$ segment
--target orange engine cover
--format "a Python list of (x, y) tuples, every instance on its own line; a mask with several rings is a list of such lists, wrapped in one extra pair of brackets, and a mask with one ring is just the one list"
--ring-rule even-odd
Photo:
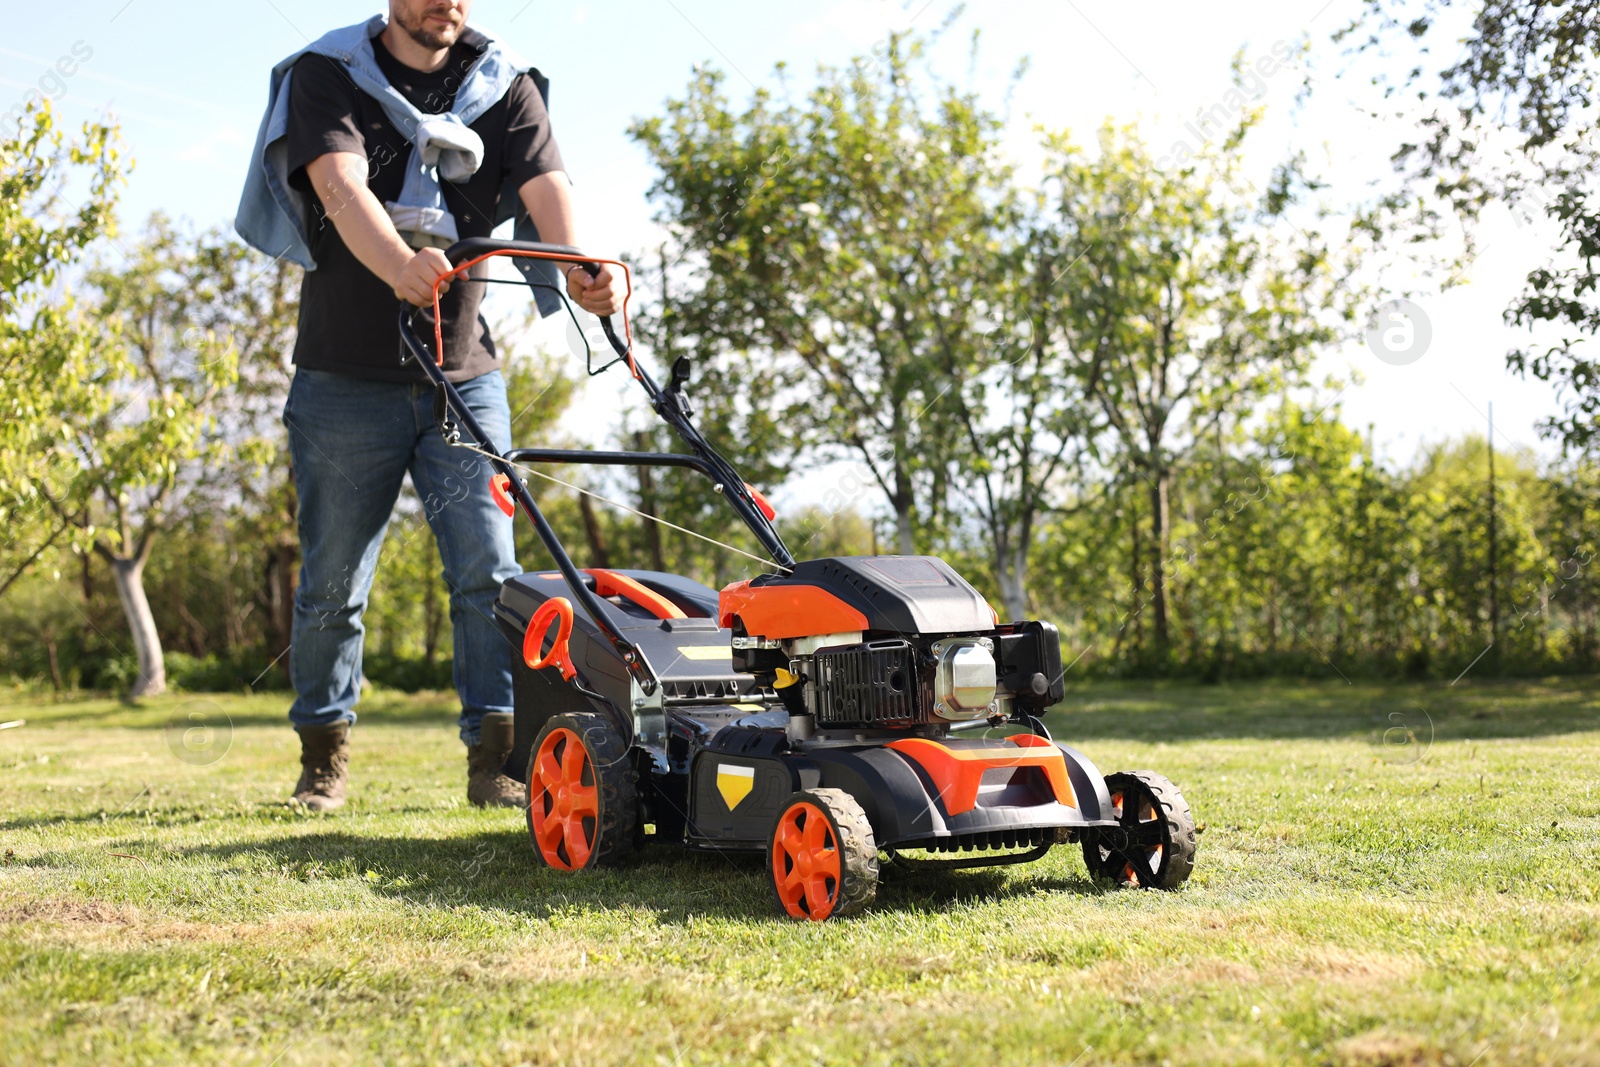
[(777, 640), (845, 632), (863, 631), (869, 628), (867, 616), (830, 592), (816, 586), (795, 584), (754, 587), (746, 580), (733, 583), (721, 590), (719, 598), (719, 625), (729, 628), (736, 616), (741, 620), (747, 634)]

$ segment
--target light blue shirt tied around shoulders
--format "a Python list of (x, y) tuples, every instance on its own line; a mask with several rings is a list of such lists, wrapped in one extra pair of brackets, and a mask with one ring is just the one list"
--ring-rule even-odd
[[(287, 133), (291, 79), (295, 63), (311, 52), (338, 61), (359, 89), (378, 101), (390, 122), (413, 146), (399, 200), (384, 205), (401, 236), (414, 247), (447, 247), (457, 240), (457, 227), (444, 199), (441, 181), (462, 182), (473, 176), (483, 161), (483, 143), (469, 125), (502, 99), (520, 73), (530, 72), (542, 96), (548, 98), (548, 82), (509, 48), (482, 30), (466, 28), (461, 41), (482, 50), (457, 90), (451, 111), (440, 114), (425, 114), (391, 86), (375, 59), (371, 40), (386, 29), (387, 17), (379, 14), (368, 21), (332, 31), (277, 64), (271, 72), (268, 102), (257, 136), (235, 221), (235, 229), (248, 244), (272, 257), (290, 259), (308, 270), (316, 270), (307, 230), (308, 194), (290, 187)], [(560, 308), (557, 268), (547, 261), (519, 258), (512, 260), (534, 288), (539, 311), (547, 316)], [(538, 234), (510, 180), (500, 192), (495, 224), (515, 218), (514, 239), (538, 241)]]

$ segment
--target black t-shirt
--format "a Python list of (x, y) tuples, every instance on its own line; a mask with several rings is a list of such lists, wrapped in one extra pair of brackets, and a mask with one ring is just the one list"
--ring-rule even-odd
[[(298, 60), (291, 79), (287, 136), (291, 185), (308, 193), (310, 249), (318, 269), (304, 273), (294, 360), (298, 366), (378, 380), (409, 381), (423, 377), (419, 368), (401, 366), (397, 323), (398, 300), (390, 287), (365, 267), (346, 246), (311, 185), (305, 166), (330, 151), (360, 153), (368, 158), (368, 187), (381, 203), (398, 200), (413, 147), (390, 122), (378, 101), (359, 90), (339, 62), (313, 53)], [(503, 98), (470, 125), (485, 144), (482, 166), (466, 183), (441, 182), (446, 205), (454, 216), (460, 238), (488, 236), (493, 228), (501, 189), (510, 177), (513, 190), (535, 176), (564, 169), (542, 97), (531, 75), (519, 75)], [(486, 325), (479, 313), (484, 285), (455, 283), (441, 298), (446, 374), (453, 381), (464, 381), (496, 369), (497, 359)], [(481, 51), (459, 41), (439, 71), (419, 72), (397, 61), (376, 37), (371, 44), (378, 64), (394, 88), (424, 113), (443, 113), (453, 106), (456, 88)], [(419, 317), (419, 331), (432, 341), (431, 311)]]

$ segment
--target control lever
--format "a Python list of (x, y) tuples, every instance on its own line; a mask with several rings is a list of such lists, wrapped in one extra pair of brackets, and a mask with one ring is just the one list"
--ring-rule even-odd
[(692, 360), (688, 355), (677, 357), (670, 372), (669, 389), (675, 392), (681, 392), (683, 386), (686, 385), (692, 373)]
[(688, 355), (677, 357), (672, 366), (666, 393), (684, 417), (692, 417), (693, 412), (692, 404), (683, 389), (692, 375), (693, 361)]

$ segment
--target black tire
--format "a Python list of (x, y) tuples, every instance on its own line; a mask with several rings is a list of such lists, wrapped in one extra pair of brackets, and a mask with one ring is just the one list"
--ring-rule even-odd
[[(554, 715), (545, 724), (531, 748), (526, 779), (526, 819), (534, 853), (543, 865), (559, 870), (579, 870), (614, 865), (634, 850), (639, 822), (639, 808), (634, 771), (627, 744), (609, 720), (596, 713), (579, 712)], [(579, 758), (572, 745), (582, 746), (582, 765), (576, 784), (565, 780), (569, 760)], [(548, 746), (557, 774), (554, 783), (548, 780), (552, 767), (540, 762)], [(562, 813), (563, 793), (569, 810)]]
[(1195, 864), (1197, 845), (1195, 822), (1187, 802), (1170, 780), (1152, 771), (1129, 771), (1108, 775), (1105, 780), (1120, 824), (1114, 828), (1093, 828), (1083, 834), (1083, 853), (1091, 878), (1125, 888), (1176, 889), (1190, 876)]
[[(816, 789), (795, 792), (784, 805), (768, 834), (767, 870), (779, 911), (794, 918), (820, 921), (857, 915), (874, 901), (878, 885), (879, 861), (873, 830), (862, 808), (850, 794), (838, 789)], [(821, 868), (807, 875), (801, 867), (800, 851), (821, 861)], [(816, 815), (822, 815), (823, 827), (817, 830)]]

